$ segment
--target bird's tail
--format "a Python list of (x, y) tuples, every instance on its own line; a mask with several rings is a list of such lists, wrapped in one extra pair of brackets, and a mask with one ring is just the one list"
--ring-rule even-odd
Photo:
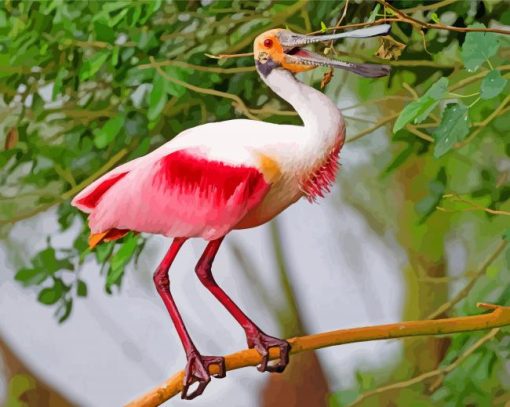
[(119, 239), (126, 235), (131, 230), (119, 229), (110, 229), (104, 232), (96, 233), (91, 233), (88, 241), (90, 249), (94, 249), (97, 245), (104, 241), (107, 242)]

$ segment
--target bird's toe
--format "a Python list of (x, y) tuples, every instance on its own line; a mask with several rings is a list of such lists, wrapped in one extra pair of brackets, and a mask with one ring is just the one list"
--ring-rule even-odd
[[(280, 373), (284, 371), (289, 362), (290, 345), (287, 341), (269, 336), (261, 332), (259, 332), (248, 338), (248, 346), (251, 348), (255, 348), (260, 354), (262, 358), (260, 363), (256, 368), (263, 373), (265, 371), (270, 372)], [(280, 351), (278, 360), (272, 364), (270, 361), (269, 349), (278, 347)]]
[(221, 378), (226, 376), (226, 372), (225, 361), (223, 357), (213, 356), (202, 356), (197, 352), (193, 352), (188, 355), (188, 361), (186, 366), (183, 389), (181, 395), (181, 399), (191, 400), (202, 394), (212, 378), (209, 372), (209, 368), (215, 364), (217, 367), (217, 373), (213, 373), (213, 377)]

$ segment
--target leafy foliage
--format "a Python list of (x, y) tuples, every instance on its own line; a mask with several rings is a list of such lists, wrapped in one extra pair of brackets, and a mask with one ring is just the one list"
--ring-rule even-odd
[(442, 98), (444, 97), (447, 92), (448, 86), (448, 78), (442, 78), (432, 85), (421, 97), (407, 105), (402, 111), (394, 124), (393, 131), (396, 132), (403, 128), (412, 121), (416, 124), (424, 121), (439, 103)]
[[(498, 36), (494, 33), (470, 32), (466, 36), (461, 53), (464, 64), (468, 71), (475, 71), (479, 69), (481, 65), (487, 61), (496, 54), (499, 48), (500, 44)], [(481, 24), (472, 24), (470, 28), (485, 28), (485, 25)]]
[(469, 132), (468, 115), (468, 107), (461, 103), (457, 103), (453, 104), (448, 104), (444, 111), (441, 122), (434, 133), (435, 143), (434, 156), (439, 157), (443, 155), (448, 151), (451, 150), (455, 143), (457, 143), (463, 140)]
[(501, 73), (497, 70), (493, 70), (487, 74), (482, 81), (481, 84), (480, 99), (491, 99), (497, 96), (503, 92), (508, 81), (508, 80), (502, 77)]

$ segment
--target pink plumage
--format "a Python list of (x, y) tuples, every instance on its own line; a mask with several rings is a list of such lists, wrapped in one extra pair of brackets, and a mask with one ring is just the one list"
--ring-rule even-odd
[(142, 161), (128, 171), (112, 175), (106, 174), (103, 181), (97, 183), (96, 187), (77, 196), (72, 203), (90, 209), (89, 224), (93, 235), (113, 229), (130, 230), (170, 236), (189, 237), (199, 237), (209, 240), (220, 238), (237, 225), (246, 213), (262, 200), (269, 187), (262, 174), (255, 168), (241, 165), (235, 166), (201, 157), (199, 153), (188, 150), (179, 150), (152, 161), (147, 165)]
[(334, 183), (339, 166), (339, 153), (344, 141), (340, 140), (333, 148), (326, 158), (305, 180), (301, 182), (301, 188), (309, 202), (315, 202), (319, 197), (323, 198), (326, 193), (330, 192), (331, 188)]

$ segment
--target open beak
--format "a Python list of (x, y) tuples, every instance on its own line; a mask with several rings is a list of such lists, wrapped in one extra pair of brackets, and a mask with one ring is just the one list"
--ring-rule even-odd
[(391, 27), (388, 23), (380, 25), (336, 34), (331, 34), (315, 36), (296, 34), (286, 30), (281, 31), (279, 38), (280, 42), (284, 49), (285, 58), (288, 63), (312, 66), (325, 66), (344, 69), (365, 77), (381, 77), (390, 74), (390, 66), (384, 65), (357, 63), (333, 60), (300, 47), (313, 43), (335, 40), (342, 38), (366, 38), (385, 34), (389, 33)]

